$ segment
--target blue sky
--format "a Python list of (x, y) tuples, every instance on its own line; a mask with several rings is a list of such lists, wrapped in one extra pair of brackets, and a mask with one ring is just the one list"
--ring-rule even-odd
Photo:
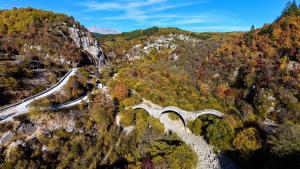
[(35, 0), (0, 0), (0, 9), (9, 9), (13, 7), (30, 7), (54, 11), (72, 16), (86, 27), (111, 28), (122, 32), (127, 31), (155, 26), (164, 27), (176, 27), (187, 30), (199, 32), (214, 31), (222, 32), (227, 31), (242, 31), (249, 30), (251, 26), (260, 27), (265, 23), (271, 23), (280, 14), (288, 0), (109, 0)]

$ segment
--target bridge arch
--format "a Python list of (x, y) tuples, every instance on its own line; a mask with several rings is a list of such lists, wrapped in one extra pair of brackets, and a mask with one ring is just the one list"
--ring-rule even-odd
[(179, 117), (182, 122), (185, 128), (187, 126), (187, 122), (186, 121), (183, 117), (181, 113), (180, 113), (175, 110), (169, 109), (165, 109), (167, 110), (163, 110), (160, 114), (159, 119), (162, 115), (170, 113), (174, 113)]
[(147, 108), (141, 107), (135, 107), (137, 108), (133, 108), (133, 110), (145, 110), (148, 114), (152, 114), (151, 113)]
[(158, 117), (157, 112), (153, 110), (148, 106), (143, 104), (138, 104), (140, 105), (133, 106), (132, 109), (135, 110), (140, 110), (138, 109), (143, 110), (144, 110), (150, 115), (156, 117)]
[(182, 122), (185, 128), (188, 124), (189, 121), (192, 121), (196, 119), (201, 116), (206, 115), (212, 115), (216, 116), (220, 118), (223, 118), (224, 114), (216, 110), (210, 109), (206, 109), (201, 111), (195, 112), (189, 112), (181, 109), (177, 107), (172, 106), (164, 107), (156, 107), (154, 108), (147, 104), (142, 103), (132, 107), (133, 110), (142, 109), (144, 110), (152, 116), (160, 119), (163, 114), (170, 113), (174, 113), (178, 116)]
[(193, 115), (187, 118), (190, 120), (194, 120), (202, 116), (207, 115), (211, 115), (221, 118), (225, 117), (224, 116), (224, 114), (218, 111), (210, 109), (207, 109), (203, 110), (193, 114)]

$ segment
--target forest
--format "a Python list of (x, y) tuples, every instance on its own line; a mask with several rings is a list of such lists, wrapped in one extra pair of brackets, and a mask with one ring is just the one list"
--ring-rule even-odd
[[(160, 122), (141, 110), (131, 114), (133, 118), (131, 122), (123, 122), (118, 126), (115, 121), (116, 116), (122, 108), (118, 103), (99, 90), (92, 90), (97, 84), (98, 75), (96, 65), (87, 64), (80, 64), (81, 60), (87, 55), (73, 43), (67, 32), (67, 26), (77, 25), (81, 30), (87, 30), (71, 17), (61, 14), (29, 8), (15, 8), (11, 10), (5, 10), (0, 12), (0, 94), (0, 105), (4, 106), (43, 91), (56, 83), (71, 67), (78, 66), (78, 71), (76, 76), (71, 77), (62, 90), (47, 97), (35, 101), (29, 107), (29, 112), (25, 115), (18, 116), (13, 121), (0, 124), (1, 145), (0, 150), (0, 168), (6, 169), (43, 168), (51, 169), (57, 168), (141, 168), (147, 165), (175, 169), (195, 167), (197, 161), (197, 157), (188, 145), (181, 141), (174, 133), (164, 133), (164, 128)], [(88, 94), (90, 102), (81, 104), (66, 110), (44, 110), (45, 107), (59, 104), (74, 100)], [(134, 124), (136, 129), (127, 135), (122, 129), (129, 124)], [(7, 144), (2, 144), (4, 133), (14, 133), (11, 139)], [(66, 65), (55, 59), (63, 59), (71, 62)], [(123, 90), (121, 86), (114, 91)], [(51, 57), (47, 56), (50, 52)]]
[[(62, 92), (34, 102), (28, 114), (17, 118), (12, 122), (0, 124), (0, 134), (10, 131), (14, 132), (12, 144), (0, 147), (0, 169), (25, 168), (128, 168), (137, 169), (168, 168), (172, 169), (195, 168), (199, 160), (190, 146), (186, 144), (174, 133), (165, 131), (163, 124), (143, 110), (133, 110), (129, 107), (135, 105), (146, 99), (160, 106), (175, 106), (188, 111), (197, 111), (205, 109), (215, 109), (225, 114), (224, 119), (210, 115), (202, 116), (188, 123), (188, 129), (195, 135), (203, 137), (207, 143), (214, 147), (214, 153), (225, 154), (233, 160), (241, 169), (300, 169), (300, 23), (300, 9), (295, 1), (287, 4), (281, 15), (270, 24), (265, 24), (261, 29), (252, 27), (246, 32), (210, 33), (198, 33), (186, 31), (176, 28), (161, 28), (157, 27), (114, 35), (95, 35), (103, 48), (108, 64), (101, 69), (101, 73), (95, 73), (97, 69), (94, 65), (79, 65), (85, 54), (67, 37), (61, 35), (57, 25), (80, 25), (73, 18), (65, 15), (28, 8), (5, 10), (0, 12), (0, 64), (0, 104), (5, 105), (29, 95), (39, 92), (57, 82), (58, 78), (74, 65), (79, 67), (79, 73), (67, 83)], [(45, 111), (36, 107), (63, 103), (83, 96), (89, 93), (89, 102), (81, 104), (67, 110)], [(37, 87), (26, 82), (38, 74), (34, 69), (50, 69), (45, 82)], [(19, 131), (21, 125), (31, 125), (39, 127), (33, 138)], [(63, 56), (72, 63), (66, 65), (45, 58), (45, 51), (52, 53), (54, 57)], [(23, 50), (25, 42), (32, 46), (39, 44), (46, 48), (40, 51), (33, 47), (30, 51)], [(109, 95), (95, 87), (100, 84), (107, 86)], [(17, 90), (29, 86), (26, 90), (31, 91), (21, 95)], [(135, 126), (131, 132), (126, 133), (123, 129)], [(171, 119), (178, 120), (178, 115), (170, 113)], [(91, 90), (87, 84), (94, 86)], [(19, 59), (21, 64), (16, 64)], [(121, 119), (118, 123), (117, 116)]]
[[(271, 24), (267, 24), (256, 30), (253, 26), (248, 33), (239, 33), (234, 37), (230, 36), (222, 41), (215, 38), (205, 39), (195, 47), (188, 42), (177, 41), (178, 46), (175, 51), (168, 49), (153, 50), (142, 59), (117, 66), (109, 71), (115, 71), (119, 74), (116, 80), (108, 81), (109, 86), (113, 89), (112, 91), (125, 107), (136, 102), (135, 94), (130, 94), (130, 90), (136, 91), (145, 98), (163, 106), (176, 106), (186, 110), (194, 111), (209, 108), (215, 109), (226, 113), (225, 118), (221, 120), (211, 116), (199, 118), (189, 124), (189, 128), (197, 135), (201, 135), (220, 152), (225, 152), (244, 168), (299, 168), (300, 163), (294, 162), (299, 160), (300, 127), (299, 123), (300, 117), (299, 89), (300, 79), (300, 68), (299, 64), (300, 40), (300, 10), (295, 2), (290, 2), (279, 17)], [(275, 131), (267, 129), (261, 124), (267, 119), (273, 121), (280, 126)], [(130, 41), (119, 46), (116, 51), (123, 51), (125, 45), (130, 45)], [(172, 60), (169, 56), (175, 53), (180, 56), (178, 60)], [(115, 39), (119, 38), (118, 34)]]

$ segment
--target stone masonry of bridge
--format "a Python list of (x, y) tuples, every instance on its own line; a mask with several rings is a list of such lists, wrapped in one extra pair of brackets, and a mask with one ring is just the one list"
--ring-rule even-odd
[(185, 127), (186, 127), (189, 121), (192, 121), (196, 119), (201, 116), (206, 115), (213, 115), (221, 118), (225, 115), (217, 110), (207, 109), (200, 111), (192, 112), (180, 109), (180, 108), (174, 106), (162, 107), (159, 106), (152, 103), (148, 101), (144, 101), (143, 103), (134, 106), (131, 108), (135, 110), (138, 109), (143, 109), (145, 110), (153, 116), (157, 118), (160, 118), (160, 116), (168, 112), (173, 112), (177, 114), (183, 122)]
[[(135, 110), (142, 109), (148, 112), (151, 116), (159, 119), (164, 126), (166, 131), (171, 131), (175, 133), (187, 144), (191, 146), (191, 147), (197, 155), (198, 158), (197, 169), (235, 169), (239, 168), (226, 156), (222, 154), (216, 154), (213, 149), (213, 147), (206, 143), (203, 137), (194, 135), (186, 126), (189, 121), (194, 120), (198, 117), (204, 115), (214, 115), (222, 118), (225, 115), (215, 110), (205, 110), (197, 112), (192, 112), (186, 111), (176, 107), (162, 107), (144, 99), (143, 103), (130, 107)], [(175, 121), (170, 119), (166, 114), (168, 112), (173, 112), (179, 115), (184, 124), (184, 126), (181, 125), (179, 121)]]

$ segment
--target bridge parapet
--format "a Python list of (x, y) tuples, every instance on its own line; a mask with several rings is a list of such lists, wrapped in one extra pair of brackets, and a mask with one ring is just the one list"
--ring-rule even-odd
[(139, 104), (132, 107), (133, 110), (142, 109), (146, 111), (151, 115), (157, 118), (159, 118), (160, 114), (160, 110), (159, 109), (151, 108), (151, 107), (147, 105), (142, 103), (143, 104)]
[(201, 111), (196, 112), (192, 115), (189, 117), (189, 121), (191, 121), (196, 119), (201, 116), (206, 115), (212, 115), (222, 118), (224, 117), (224, 114), (216, 110), (210, 109), (206, 109)]
[(214, 115), (221, 118), (225, 115), (224, 114), (216, 110), (210, 109), (206, 109), (201, 111), (195, 112), (190, 112), (179, 108), (174, 106), (163, 107), (157, 106), (154, 104), (150, 102), (145, 102), (147, 103), (142, 103), (134, 106), (131, 108), (135, 110), (138, 109), (142, 109), (146, 110), (149, 114), (157, 118), (160, 118), (161, 115), (167, 112), (173, 112), (179, 115), (185, 126), (189, 123), (188, 122), (196, 119), (200, 116), (205, 115)]

